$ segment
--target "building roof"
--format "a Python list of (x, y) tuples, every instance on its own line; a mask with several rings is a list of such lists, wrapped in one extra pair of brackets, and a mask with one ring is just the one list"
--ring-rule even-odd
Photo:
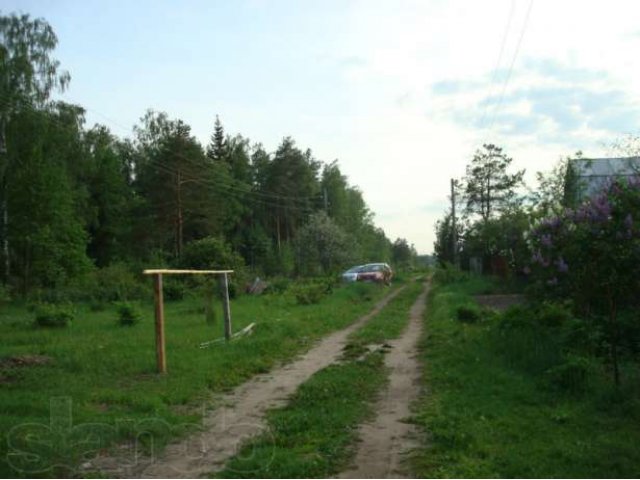
[(589, 197), (606, 187), (608, 181), (615, 177), (627, 177), (640, 175), (640, 157), (620, 157), (616, 158), (578, 159), (570, 159), (570, 167), (576, 178), (579, 191), (579, 197)]

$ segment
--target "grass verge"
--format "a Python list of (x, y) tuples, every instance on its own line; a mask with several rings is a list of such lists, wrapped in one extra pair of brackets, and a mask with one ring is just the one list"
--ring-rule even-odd
[[(258, 373), (262, 373), (306, 350), (314, 341), (332, 331), (345, 327), (370, 309), (375, 301), (388, 293), (388, 289), (360, 285), (342, 287), (316, 305), (299, 305), (287, 295), (243, 296), (232, 302), (233, 325), (236, 331), (256, 321), (255, 333), (240, 340), (214, 345), (205, 349), (197, 348), (201, 342), (219, 337), (222, 333), (220, 315), (215, 325), (206, 323), (202, 298), (166, 303), (166, 327), (168, 374), (163, 376), (155, 374), (153, 307), (150, 303), (140, 304), (143, 319), (134, 326), (119, 326), (116, 307), (96, 312), (83, 305), (76, 306), (75, 319), (69, 328), (34, 328), (32, 313), (21, 307), (6, 307), (0, 314), (0, 359), (31, 356), (43, 360), (33, 364), (17, 366), (0, 360), (0, 431), (5, 432), (0, 447), (0, 477), (69, 476), (80, 462), (115, 442), (135, 439), (139, 431), (148, 431), (150, 419), (162, 427), (153, 432), (154, 447), (159, 447), (184, 431), (181, 425), (198, 422), (199, 407), (210, 404), (210, 393), (230, 389)], [(98, 442), (93, 438), (99, 432)]]
[(382, 353), (372, 353), (362, 359), (327, 367), (314, 375), (298, 389), (286, 407), (271, 411), (268, 415), (268, 432), (243, 447), (240, 453), (229, 461), (223, 471), (218, 474), (218, 478), (327, 478), (338, 472), (340, 467), (352, 456), (358, 425), (371, 414), (371, 400), (385, 381), (385, 371)]
[(372, 407), (377, 393), (386, 382), (387, 376), (382, 349), (368, 354), (367, 345), (383, 343), (399, 336), (408, 322), (409, 309), (424, 286), (420, 283), (412, 282), (377, 315), (351, 335), (345, 353), (344, 362), (330, 366), (316, 373), (298, 389), (285, 407), (272, 410), (267, 416), (268, 433), (261, 435), (244, 446), (239, 453), (228, 462), (224, 470), (217, 474), (217, 478), (327, 478), (340, 472), (354, 455), (358, 425), (372, 415)]
[(428, 432), (424, 447), (415, 452), (413, 459), (414, 475), (424, 478), (508, 477), (575, 478), (639, 477), (640, 473), (640, 405), (637, 389), (616, 391), (605, 382), (595, 385), (583, 395), (574, 395), (548, 388), (541, 376), (520, 369), (495, 347), (495, 321), (487, 320), (471, 324), (456, 320), (456, 309), (472, 303), (470, 295), (492, 289), (487, 280), (472, 278), (466, 281), (436, 286), (431, 292), (427, 316), (427, 332), (423, 341), (424, 380), (429, 392), (418, 404), (415, 421)]

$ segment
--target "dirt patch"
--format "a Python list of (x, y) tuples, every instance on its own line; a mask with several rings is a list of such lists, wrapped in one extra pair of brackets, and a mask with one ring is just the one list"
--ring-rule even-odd
[(399, 288), (388, 295), (375, 306), (373, 310), (346, 328), (326, 337), (298, 359), (267, 374), (259, 375), (235, 389), (232, 393), (214, 398), (215, 404), (221, 405), (214, 410), (203, 414), (201, 431), (167, 447), (162, 454), (140, 457), (134, 446), (126, 454), (99, 457), (83, 465), (83, 471), (98, 471), (110, 477), (143, 478), (195, 478), (221, 470), (228, 459), (239, 451), (242, 445), (250, 438), (268, 431), (264, 417), (267, 410), (285, 405), (288, 398), (305, 381), (313, 374), (338, 360), (350, 334), (374, 316), (404, 288)]
[(53, 359), (50, 357), (42, 355), (31, 355), (27, 354), (25, 355), (20, 355), (0, 358), (0, 368), (19, 368), (37, 366), (41, 366), (49, 364), (53, 362)]
[(417, 358), (418, 352), (418, 342), (421, 335), (425, 305), (429, 287), (428, 283), (410, 310), (410, 322), (401, 337), (389, 343), (391, 347), (385, 358), (385, 364), (390, 370), (389, 385), (376, 403), (375, 408), (377, 415), (373, 421), (363, 424), (359, 430), (360, 444), (352, 467), (342, 473), (338, 478), (403, 478), (406, 474), (402, 464), (406, 453), (417, 445), (414, 432), (414, 426), (405, 421), (411, 415), (410, 406), (420, 395), (420, 364)]
[(524, 304), (526, 296), (518, 294), (510, 294), (508, 295), (478, 295), (474, 297), (477, 303), (484, 306), (500, 311), (502, 311), (514, 305)]

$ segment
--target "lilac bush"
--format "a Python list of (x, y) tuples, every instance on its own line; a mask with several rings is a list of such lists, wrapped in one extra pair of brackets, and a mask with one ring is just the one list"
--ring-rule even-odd
[(578, 308), (602, 319), (602, 329), (605, 333), (612, 363), (615, 383), (619, 384), (618, 351), (620, 329), (618, 322), (618, 313), (637, 304), (640, 290), (640, 223), (634, 220), (640, 217), (640, 177), (613, 181), (599, 193), (574, 209), (568, 208), (556, 216), (539, 221), (528, 233), (527, 239), (531, 254), (529, 270), (538, 292), (543, 298), (571, 299)]

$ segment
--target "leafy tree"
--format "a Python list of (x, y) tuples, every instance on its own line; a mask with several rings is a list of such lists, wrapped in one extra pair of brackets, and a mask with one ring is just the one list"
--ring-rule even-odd
[(12, 167), (11, 182), (6, 190), (8, 206), (13, 213), (9, 220), (9, 240), (11, 241), (14, 261), (12, 272), (19, 279), (21, 290), (26, 294), (32, 287), (56, 288), (64, 285), (66, 281), (88, 270), (91, 265), (86, 255), (87, 236), (77, 209), (77, 199), (67, 164), (68, 151), (65, 147), (68, 140), (69, 128), (60, 122), (54, 111), (42, 110), (15, 114), (8, 128), (8, 154)]
[(408, 243), (406, 239), (402, 238), (397, 238), (392, 245), (392, 259), (393, 263), (396, 268), (409, 268), (413, 266), (417, 253), (414, 247)]
[(85, 134), (84, 143), (91, 163), (85, 178), (89, 193), (92, 215), (87, 227), (90, 239), (88, 252), (99, 267), (104, 267), (116, 260), (129, 257), (128, 246), (131, 240), (131, 230), (132, 226), (131, 209), (133, 193), (129, 181), (129, 167), (123, 154), (124, 146), (103, 126), (97, 125)]
[(467, 167), (464, 182), (464, 193), (466, 201), (466, 214), (478, 214), (485, 221), (504, 210), (509, 208), (518, 202), (517, 190), (523, 183), (524, 169), (511, 175), (507, 171), (513, 159), (508, 157), (501, 148), (491, 144), (484, 144), (482, 150), (477, 150), (471, 162)]
[(52, 90), (57, 88), (61, 90), (65, 89), (70, 79), (69, 73), (60, 70), (59, 62), (50, 56), (57, 45), (57, 37), (49, 24), (42, 19), (32, 19), (27, 15), (13, 15), (0, 16), (0, 99), (0, 168), (0, 220), (2, 227), (3, 282), (6, 281), (10, 273), (9, 230), (9, 211), (7, 203), (7, 191), (12, 173), (11, 157), (7, 156), (8, 150), (7, 128), (17, 113), (29, 110), (35, 106), (42, 106), (47, 101)]
[(320, 211), (311, 216), (308, 224), (301, 228), (296, 240), (298, 257), (298, 272), (309, 275), (332, 273), (345, 266), (352, 257), (352, 248), (349, 239), (342, 229), (331, 220), (324, 211)]

